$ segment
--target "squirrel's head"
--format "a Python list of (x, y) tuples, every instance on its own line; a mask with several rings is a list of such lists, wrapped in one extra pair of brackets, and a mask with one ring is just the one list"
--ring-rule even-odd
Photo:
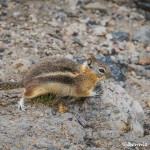
[(103, 63), (98, 60), (92, 55), (93, 56), (91, 56), (86, 60), (86, 64), (90, 69), (92, 72), (96, 74), (97, 78), (99, 78), (101, 80), (107, 79), (111, 77), (111, 73), (108, 67)]

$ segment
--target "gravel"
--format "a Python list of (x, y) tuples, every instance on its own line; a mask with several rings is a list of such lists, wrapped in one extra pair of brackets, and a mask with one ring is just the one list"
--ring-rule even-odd
[(136, 32), (134, 36), (134, 40), (140, 41), (140, 42), (144, 43), (149, 44), (150, 40), (150, 26), (148, 25), (144, 25), (146, 26), (143, 26)]

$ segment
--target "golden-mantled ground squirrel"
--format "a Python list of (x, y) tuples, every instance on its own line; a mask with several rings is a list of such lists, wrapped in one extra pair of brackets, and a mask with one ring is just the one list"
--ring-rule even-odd
[(25, 108), (24, 105), (24, 98), (34, 98), (34, 97), (48, 93), (53, 93), (58, 94), (64, 96), (79, 97), (77, 98), (82, 97), (94, 96), (97, 94), (96, 93), (92, 91), (97, 82), (108, 78), (111, 76), (111, 73), (107, 66), (101, 62), (97, 60), (94, 56), (90, 56), (84, 63), (80, 65), (80, 64), (73, 61), (69, 59), (61, 57), (49, 57), (37, 63), (31, 67), (23, 77), (22, 81), (20, 82), (4, 82), (0, 83), (0, 90), (6, 90), (20, 88), (24, 88), (25, 90), (23, 96), (20, 100), (19, 103), (19, 108), (23, 110)]

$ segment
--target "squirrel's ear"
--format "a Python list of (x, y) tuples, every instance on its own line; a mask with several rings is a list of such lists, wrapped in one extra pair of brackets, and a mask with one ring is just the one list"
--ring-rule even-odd
[(95, 60), (96, 59), (95, 55), (91, 55), (91, 59)]
[(94, 60), (96, 59), (94, 55), (91, 55), (87, 60), (87, 65), (90, 66), (91, 66)]
[(90, 66), (91, 66), (91, 65), (93, 61), (91, 57), (87, 59), (87, 65)]

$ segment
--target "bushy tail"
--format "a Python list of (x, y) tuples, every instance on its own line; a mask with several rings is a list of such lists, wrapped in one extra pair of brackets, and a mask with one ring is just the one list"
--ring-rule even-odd
[(0, 91), (4, 90), (8, 90), (20, 88), (23, 88), (23, 84), (21, 80), (20, 82), (0, 82)]

